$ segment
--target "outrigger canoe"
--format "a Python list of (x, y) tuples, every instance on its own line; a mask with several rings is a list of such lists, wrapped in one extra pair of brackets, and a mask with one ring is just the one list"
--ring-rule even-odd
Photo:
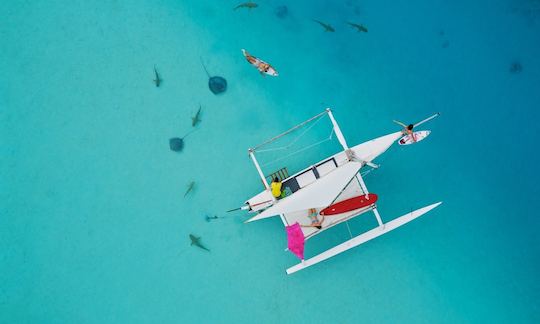
[[(370, 193), (364, 181), (361, 170), (363, 167), (380, 168), (372, 161), (389, 149), (394, 143), (403, 137), (403, 133), (398, 131), (349, 147), (331, 110), (327, 108), (326, 110), (263, 143), (247, 150), (264, 186), (264, 190), (246, 201), (243, 206), (236, 209), (248, 211), (252, 216), (244, 222), (247, 223), (273, 217), (279, 216), (286, 230), (289, 251), (295, 254), (302, 261), (286, 270), (287, 274), (291, 274), (319, 263), (385, 234), (414, 220), (441, 205), (441, 201), (410, 211), (385, 223), (377, 209), (378, 195)], [(267, 178), (274, 178), (265, 175), (255, 155), (271, 148), (270, 144), (292, 133), (308, 124), (313, 125), (325, 116), (329, 118), (332, 125), (332, 131), (342, 148), (336, 153), (316, 163), (308, 163), (306, 168), (292, 175), (287, 172), (280, 173), (284, 168), (274, 174), (282, 174), (282, 188), (289, 189), (290, 193), (278, 200), (273, 196)], [(350, 239), (316, 255), (304, 258), (305, 245), (309, 239), (339, 224), (346, 224), (349, 229), (348, 221), (358, 216), (372, 212), (377, 222), (377, 226), (367, 231), (355, 236), (349, 231)], [(299, 226), (308, 221), (311, 209), (320, 210), (324, 216), (329, 215), (320, 226)], [(421, 124), (438, 116), (437, 113), (417, 124)]]

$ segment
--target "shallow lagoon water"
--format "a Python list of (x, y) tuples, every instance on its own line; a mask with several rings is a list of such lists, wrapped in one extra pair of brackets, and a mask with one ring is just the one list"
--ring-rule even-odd
[[(1, 61), (0, 104), (0, 201), (0, 321), (7, 323), (128, 323), (227, 322), (235, 323), (316, 322), (539, 322), (540, 250), (536, 209), (539, 155), (537, 149), (540, 85), (540, 19), (536, 1), (458, 2), (261, 1), (258, 9), (233, 11), (236, 1), (146, 1), (92, 3), (83, 1), (9, 2), (0, 12)], [(443, 115), (425, 126), (433, 132), (426, 141), (407, 148), (395, 146), (381, 157), (382, 168), (365, 178), (370, 189), (380, 195), (379, 209), (385, 220), (442, 199), (444, 205), (401, 229), (291, 277), (283, 271), (297, 260), (285, 251), (285, 234), (279, 219), (244, 225), (245, 214), (224, 214), (261, 189), (257, 175), (245, 150), (331, 106), (350, 144), (364, 141), (397, 130), (390, 120), (416, 121), (439, 110)], [(310, 241), (306, 253), (311, 256), (348, 238), (347, 227), (337, 227)], [(261, 77), (244, 59), (239, 49), (245, 48), (277, 67), (279, 78)], [(200, 104), (204, 108), (198, 130), (186, 139), (181, 154), (169, 151), (168, 139), (185, 135)], [(228, 90), (217, 97), (209, 91), (201, 56), (211, 74), (227, 78)], [(376, 223), (367, 215), (350, 223), (356, 234)], [(190, 233), (200, 236), (211, 253), (190, 247)], [(311, 18), (330, 23), (337, 31), (327, 34)], [(358, 33), (344, 22), (364, 23), (370, 32)], [(164, 80), (158, 89), (152, 82), (154, 63)], [(279, 19), (274, 10), (286, 3), (288, 16)], [(193, 192), (182, 197), (191, 180), (197, 184)], [(521, 64), (521, 73), (509, 72), (515, 61)], [(206, 214), (228, 217), (207, 222)], [(331, 155), (333, 147), (320, 151)]]

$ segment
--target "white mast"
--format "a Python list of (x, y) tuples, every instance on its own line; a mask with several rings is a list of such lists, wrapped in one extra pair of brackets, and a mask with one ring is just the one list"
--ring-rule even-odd
[(265, 177), (259, 164), (255, 157), (253, 148), (248, 150), (250, 157), (251, 158), (256, 168), (265, 188), (269, 191), (270, 187), (267, 182)]
[(379, 225), (380, 226), (384, 226), (384, 223), (383, 223), (380, 215), (376, 207), (372, 207), (374, 208), (372, 210), (375, 215), (376, 218)]
[(333, 125), (336, 136), (338, 140), (342, 146), (345, 152), (346, 150), (346, 153), (349, 149), (343, 134), (332, 113), (330, 108), (326, 108), (326, 110)]
[[(328, 115), (333, 125), (336, 136), (338, 140), (342, 146), (349, 160), (350, 161), (355, 160), (354, 153), (349, 148), (339, 126), (332, 113), (330, 108), (327, 108)], [(369, 199), (369, 193), (367, 187), (364, 182), (362, 176), (358, 173), (357, 178), (361, 187), (364, 192), (367, 199)], [(359, 162), (365, 163), (363, 160)], [(378, 217), (378, 221), (381, 219)]]

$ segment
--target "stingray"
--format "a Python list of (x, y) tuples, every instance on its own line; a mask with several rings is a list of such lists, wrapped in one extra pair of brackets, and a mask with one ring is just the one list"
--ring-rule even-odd
[(200, 57), (201, 63), (209, 79), (208, 85), (211, 92), (217, 95), (226, 91), (227, 87), (227, 83), (226, 79), (220, 76), (211, 76), (208, 71), (201, 58)]
[(180, 152), (183, 150), (184, 146), (184, 139), (190, 134), (195, 130), (188, 132), (187, 134), (180, 138), (178, 137), (170, 138), (169, 141), (170, 150), (174, 151), (175, 152)]
[(511, 72), (509, 73), (516, 74), (521, 73), (523, 68), (520, 62), (516, 61), (514, 61), (510, 66), (509, 71)]
[(275, 14), (278, 18), (283, 19), (287, 17), (288, 13), (288, 7), (285, 5), (280, 5), (282, 6), (278, 6), (274, 11)]

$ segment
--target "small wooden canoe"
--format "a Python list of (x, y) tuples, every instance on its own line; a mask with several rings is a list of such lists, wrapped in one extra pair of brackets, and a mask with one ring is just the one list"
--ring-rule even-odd
[[(257, 68), (258, 68), (259, 64), (268, 64), (268, 68), (265, 72), (261, 72), (263, 73), (275, 77), (279, 75), (277, 71), (275, 70), (273, 66), (262, 60), (251, 55), (244, 49), (242, 49), (242, 52), (250, 64)], [(249, 61), (248, 56), (252, 57), (254, 59), (254, 63), (250, 62), (250, 59)]]

